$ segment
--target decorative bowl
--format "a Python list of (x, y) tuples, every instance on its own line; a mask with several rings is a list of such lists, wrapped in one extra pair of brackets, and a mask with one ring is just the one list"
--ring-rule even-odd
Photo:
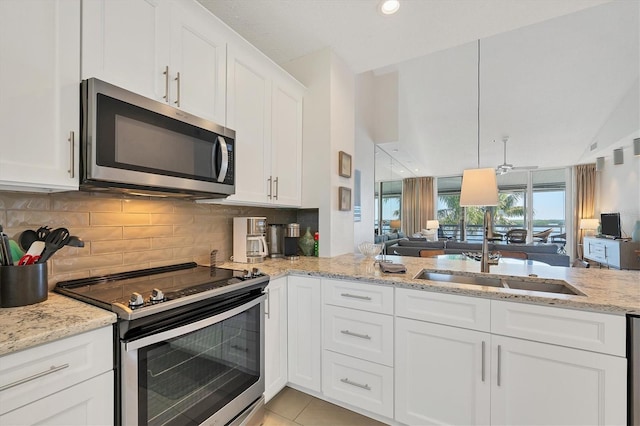
[(358, 245), (358, 247), (360, 252), (367, 257), (374, 257), (381, 253), (383, 246), (383, 244), (377, 244), (370, 242), (363, 242)]

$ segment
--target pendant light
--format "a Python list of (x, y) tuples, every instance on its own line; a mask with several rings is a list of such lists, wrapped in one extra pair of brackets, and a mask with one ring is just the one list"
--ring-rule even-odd
[(480, 168), (480, 41), (478, 38), (477, 45), (478, 54), (477, 71), (477, 169), (464, 169), (463, 174), (460, 201), (460, 206), (493, 206), (498, 205), (498, 190), (495, 170), (492, 168)]

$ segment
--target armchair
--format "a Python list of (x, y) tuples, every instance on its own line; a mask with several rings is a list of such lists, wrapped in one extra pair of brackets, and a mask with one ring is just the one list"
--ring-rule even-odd
[(512, 229), (508, 231), (507, 230), (506, 237), (507, 243), (526, 243), (527, 231), (526, 229), (521, 229), (515, 228), (517, 229)]
[(532, 234), (534, 241), (536, 241), (546, 243), (550, 235), (553, 230), (553, 228), (549, 228), (545, 230), (537, 233)]

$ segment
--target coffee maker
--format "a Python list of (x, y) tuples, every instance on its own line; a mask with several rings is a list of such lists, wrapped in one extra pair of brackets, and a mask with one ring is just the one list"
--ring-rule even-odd
[(235, 217), (233, 224), (233, 261), (243, 263), (260, 263), (268, 254), (268, 250), (265, 236), (266, 234), (266, 217)]

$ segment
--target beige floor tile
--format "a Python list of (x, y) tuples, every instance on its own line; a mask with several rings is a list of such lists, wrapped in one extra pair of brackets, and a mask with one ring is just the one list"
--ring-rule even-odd
[(298, 426), (296, 423), (277, 414), (266, 409), (262, 421), (261, 426)]
[(367, 417), (319, 399), (314, 398), (299, 415), (294, 419), (296, 423), (305, 426), (381, 426), (385, 424)]
[(265, 407), (266, 409), (287, 419), (293, 421), (314, 398), (311, 396), (304, 393), (288, 387), (286, 387), (267, 403)]

